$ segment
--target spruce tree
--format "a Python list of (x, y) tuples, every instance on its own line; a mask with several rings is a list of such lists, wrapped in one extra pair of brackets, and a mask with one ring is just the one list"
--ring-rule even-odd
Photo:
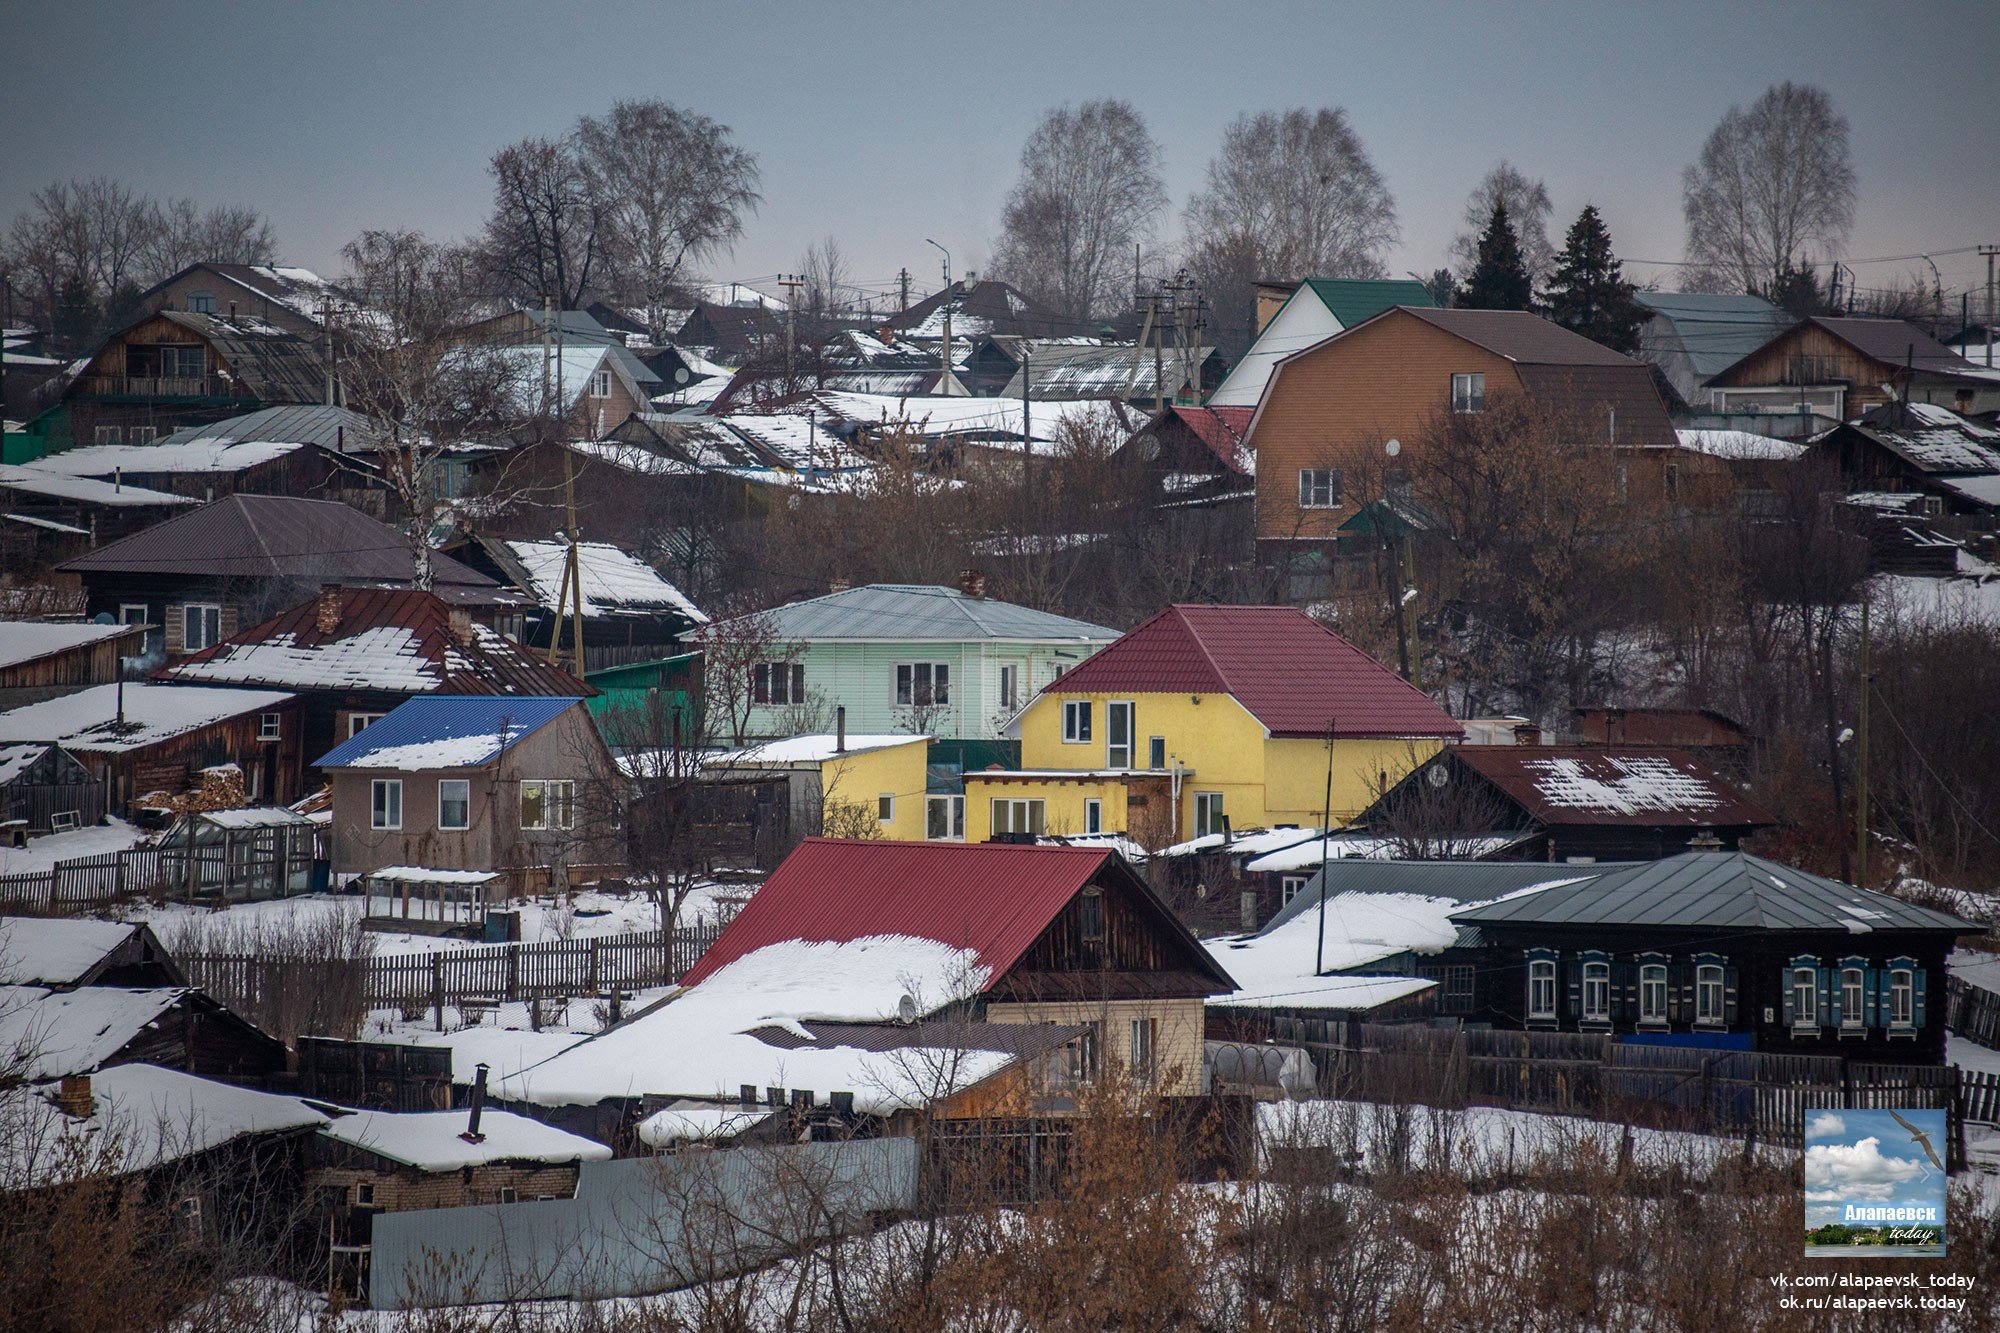
[(1504, 203), (1496, 202), (1488, 226), (1479, 239), (1477, 261), (1458, 299), (1458, 306), (1471, 309), (1527, 310), (1531, 304), (1532, 286), (1514, 230), (1508, 220)]
[(1636, 353), (1644, 313), (1634, 299), (1635, 286), (1623, 279), (1622, 266), (1613, 253), (1608, 231), (1594, 205), (1586, 206), (1568, 231), (1563, 249), (1556, 255), (1546, 289), (1547, 312), (1554, 323), (1627, 355)]

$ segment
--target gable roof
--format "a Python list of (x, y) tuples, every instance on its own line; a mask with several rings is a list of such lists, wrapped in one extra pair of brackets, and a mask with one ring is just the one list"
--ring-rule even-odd
[(1273, 736), (1325, 738), (1331, 723), (1341, 737), (1459, 737), (1464, 730), (1429, 697), (1322, 624), (1289, 606), (1173, 605), (1159, 612), (1046, 687), (1043, 694), (1110, 693), (1228, 694), (1257, 718)]
[(258, 318), (235, 318), (164, 309), (139, 320), (118, 335), (120, 339), (143, 324), (159, 318), (174, 323), (203, 339), (227, 364), (227, 373), (241, 387), (237, 397), (250, 397), (266, 403), (321, 403), (326, 393), (326, 367), (312, 344), (295, 334)]
[(1688, 357), (1690, 368), (1698, 379), (1706, 379), (1762, 346), (1794, 323), (1794, 317), (1762, 298), (1748, 295), (1640, 291), (1634, 292), (1634, 298), (1646, 311), (1670, 325), (1679, 350)]
[[(684, 594), (654, 568), (618, 546), (603, 542), (576, 543), (582, 614), (586, 617), (648, 618), (670, 616), (696, 626), (708, 623), (708, 617)], [(555, 611), (561, 601), (569, 546), (567, 542), (490, 539), (482, 538), (479, 543), (513, 579), (545, 609)]]
[(409, 590), (341, 589), (338, 616), (330, 629), (320, 629), (318, 596), (161, 670), (159, 679), (201, 683), (468, 695), (573, 697), (594, 692), (566, 672), (541, 661), (507, 636), (476, 622), (453, 628), (451, 606), (434, 594)]
[(1343, 327), (1352, 327), (1396, 306), (1435, 308), (1436, 303), (1429, 289), (1423, 283), (1410, 279), (1342, 279), (1309, 277), (1301, 284), (1301, 288), (1310, 291), (1340, 322)]
[(907, 642), (1001, 641), (1006, 642), (1103, 642), (1118, 638), (1117, 630), (993, 599), (971, 597), (956, 589), (938, 585), (873, 584), (849, 589), (760, 612), (779, 639), (806, 642), (829, 640)]
[(1613, 825), (1700, 827), (1767, 826), (1777, 823), (1775, 817), (1703, 762), (1683, 750), (1660, 747), (1512, 746), (1455, 746), (1432, 763), (1455, 762), (1473, 770), (1544, 826)]
[(317, 326), (321, 319), (321, 302), (339, 294), (334, 286), (314, 271), (297, 266), (236, 264), (210, 261), (198, 261), (163, 280), (143, 294), (142, 301), (197, 270), (209, 272), (259, 297), (282, 306), (292, 314)]
[(1143, 427), (1135, 435), (1156, 433), (1169, 421), (1181, 424), (1215, 455), (1216, 459), (1230, 471), (1247, 476), (1255, 474), (1254, 454), (1247, 446), (1247, 436), (1254, 409), (1248, 406), (1198, 406), (1176, 405)]
[(333, 452), (362, 453), (374, 447), (378, 437), (368, 418), (350, 408), (321, 404), (289, 404), (269, 407), (217, 421), (183, 428), (158, 439), (153, 447), (196, 441), (210, 441), (226, 443), (267, 442), (317, 445)]
[(1117, 854), (1100, 848), (930, 842), (850, 841), (806, 838), (773, 873), (683, 980), (691, 987), (736, 960), (768, 946), (791, 941), (845, 943), (880, 937), (925, 939), (972, 954), (985, 973), (983, 989), (1002, 978), (1083, 888), (1107, 873), (1124, 877), (1144, 912), (1148, 907), (1161, 927), (1184, 942), (1189, 963), (1228, 990), (1235, 985)]
[[(63, 571), (234, 577), (282, 577), (409, 584), (414, 578), (409, 541), (395, 529), (343, 503), (292, 496), (233, 494), (58, 565)], [(495, 581), (439, 552), (431, 553), (435, 584), (497, 590)]]
[(1634, 367), (1643, 371), (1644, 364), (1527, 311), (1423, 308), (1403, 306), (1396, 308), (1519, 365)]
[(1714, 374), (1718, 379), (1757, 354), (1786, 339), (1796, 337), (1809, 326), (1816, 327), (1850, 347), (1868, 359), (1899, 370), (1907, 366), (1916, 371), (1948, 376), (1963, 374), (1985, 382), (1985, 372), (1908, 321), (1897, 319), (1813, 316), (1786, 328)]
[(886, 326), (906, 338), (942, 338), (944, 309), (951, 306), (953, 342), (986, 334), (1012, 334), (1044, 337), (1093, 332), (1094, 328), (1044, 307), (1004, 280), (982, 279), (968, 283), (958, 280), (886, 321)]
[(87, 985), (111, 969), (127, 962), (150, 963), (166, 978), (184, 980), (149, 926), (141, 923), (64, 918), (0, 917), (0, 984), (57, 987)]
[(429, 695), (408, 700), (316, 761), (317, 767), (413, 770), (483, 767), (582, 700), (578, 697)]
[(2000, 472), (2000, 429), (1972, 420), (1938, 404), (1898, 402), (1880, 404), (1855, 420), (1833, 428), (1819, 439), (1848, 430), (1855, 431), (1897, 456), (1915, 470), (1925, 474), (1986, 473)]
[(1722, 929), (1827, 930), (1863, 934), (1886, 930), (1940, 930), (1973, 933), (1979, 928), (1950, 915), (1739, 852), (1687, 853), (1452, 914), (1456, 922), (1689, 927)]

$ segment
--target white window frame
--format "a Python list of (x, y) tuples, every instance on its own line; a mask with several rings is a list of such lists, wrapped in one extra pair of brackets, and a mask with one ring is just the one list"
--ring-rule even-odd
[[(145, 603), (120, 603), (118, 611), (119, 624), (129, 626), (136, 625), (143, 626), (150, 625), (150, 612), (149, 605)], [(136, 611), (137, 618), (132, 617)]]
[(997, 684), (998, 707), (1010, 714), (1019, 708), (1019, 692), (1020, 670), (1019, 665), (1014, 663), (1003, 663), (998, 667)]
[(370, 780), (371, 802), (370, 829), (386, 831), (400, 830), (403, 826), (403, 780), (399, 778), (380, 778)]
[(1669, 1023), (1669, 993), (1668, 966), (1663, 963), (1645, 963), (1640, 965), (1638, 986), (1639, 1002), (1638, 1022), (1642, 1025), (1665, 1026)]
[(1342, 470), (1337, 468), (1301, 468), (1298, 475), (1299, 508), (1303, 510), (1337, 509), (1341, 506)]
[(590, 388), (590, 396), (599, 399), (609, 398), (611, 394), (611, 384), (612, 372), (607, 369), (598, 369), (593, 373)]
[[(465, 831), (471, 827), (471, 796), (469, 779), (456, 779), (444, 778), (437, 782), (437, 828), (442, 831)], [(462, 805), (464, 813), (463, 823), (447, 823), (445, 813), (447, 798), (447, 788), (455, 788), (460, 793), (456, 799)]]
[(1280, 881), (1281, 906), (1287, 905), (1303, 892), (1310, 881), (1312, 875), (1303, 873), (1282, 874)]
[(1723, 1026), (1726, 1022), (1726, 973), (1724, 965), (1709, 963), (1696, 966), (1696, 1001), (1695, 1022), (1697, 1026)]
[(1483, 372), (1453, 373), (1451, 379), (1452, 412), (1463, 414), (1472, 414), (1483, 412), (1485, 405), (1485, 376)]
[(1793, 1001), (1793, 1028), (1815, 1028), (1819, 1026), (1817, 1010), (1818, 969), (1810, 967), (1794, 967), (1789, 969), (1789, 984)]
[(1040, 836), (1046, 829), (1046, 808), (1044, 798), (996, 797), (991, 799), (990, 816), (992, 833), (1028, 833)]
[(259, 717), (258, 742), (276, 742), (282, 740), (282, 712), (260, 712)]
[[(949, 794), (931, 794), (926, 796), (926, 814), (925, 835), (927, 840), (965, 841), (965, 796)], [(942, 835), (931, 832), (939, 808), (944, 810), (942, 823), (946, 831)]]
[[(555, 831), (572, 829), (574, 822), (574, 780), (539, 779), (521, 781), (521, 829), (531, 831)], [(529, 804), (531, 789), (540, 801), (540, 812), (535, 821), (530, 823)], [(561, 815), (559, 820), (551, 819), (552, 812)], [(552, 804), (551, 797), (560, 797), (559, 802)]]
[(1093, 729), (1092, 700), (1065, 700), (1062, 705), (1062, 741), (1066, 744), (1086, 744), (1091, 741)]
[(1152, 1017), (1130, 1019), (1129, 1037), (1130, 1069), (1134, 1075), (1143, 1078), (1149, 1078), (1153, 1075), (1157, 1052), (1158, 1020)]
[(347, 718), (347, 735), (350, 739), (386, 715), (385, 713), (358, 712), (350, 712)]
[(1084, 834), (1097, 834), (1103, 832), (1103, 802), (1101, 798), (1087, 798), (1083, 804)]
[[(950, 666), (948, 662), (926, 661), (896, 662), (892, 676), (892, 700), (897, 707), (950, 707)], [(928, 675), (929, 698), (921, 701), (917, 700), (919, 668)]]
[(1217, 791), (1192, 792), (1193, 836), (1197, 837), (1222, 833), (1222, 820), (1227, 815), (1224, 793)]
[(1611, 968), (1607, 961), (1591, 961), (1583, 963), (1581, 977), (1582, 1006), (1581, 1021), (1588, 1024), (1609, 1024), (1611, 1020)]
[(1843, 967), (1840, 974), (1841, 1018), (1840, 1028), (1844, 1031), (1857, 1032), (1865, 1030), (1866, 1024), (1865, 998), (1866, 994), (1866, 970), (1858, 967)]
[[(222, 635), (221, 631), (222, 609), (220, 603), (206, 602), (188, 602), (181, 605), (183, 651), (190, 653), (200, 651), (221, 641)], [(213, 622), (213, 637), (190, 634), (191, 618), (198, 618), (204, 631), (209, 628), (209, 620)]]
[(135, 445), (153, 444), (158, 439), (158, 427), (149, 425), (136, 425), (127, 427), (125, 443)]
[(1529, 962), (1527, 1008), (1527, 1019), (1555, 1021), (1557, 1017), (1557, 964), (1551, 959), (1537, 959)]
[(1148, 769), (1154, 771), (1164, 771), (1167, 766), (1167, 757), (1166, 738), (1162, 736), (1151, 736), (1148, 743)]
[(98, 446), (119, 445), (124, 442), (123, 426), (115, 426), (99, 425), (94, 428), (93, 443)]
[(879, 824), (888, 824), (894, 822), (896, 798), (893, 793), (878, 793), (876, 819)]
[[(1129, 769), (1133, 767), (1136, 753), (1136, 704), (1129, 700), (1107, 701), (1106, 710), (1106, 767), (1112, 769)], [(1116, 740), (1119, 730), (1117, 719), (1123, 718), (1124, 741), (1122, 745)]]
[(1914, 970), (1909, 968), (1895, 968), (1890, 970), (1890, 1004), (1885, 1027), (1894, 1030), (1911, 1030), (1915, 1027), (1914, 1010)]

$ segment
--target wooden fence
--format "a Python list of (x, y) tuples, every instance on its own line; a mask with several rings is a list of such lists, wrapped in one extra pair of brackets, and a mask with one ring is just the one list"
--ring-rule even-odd
[(107, 811), (107, 782), (99, 780), (67, 784), (35, 784), (15, 783), (0, 787), (0, 823), (23, 822), (31, 835), (42, 835), (54, 831), (59, 816), (75, 821), (73, 826), (95, 825), (102, 821)]
[(47, 916), (90, 914), (116, 902), (139, 897), (188, 899), (198, 901), (242, 901), (294, 895), (311, 888), (313, 857), (312, 840), (279, 837), (291, 830), (256, 830), (255, 846), (250, 837), (187, 846), (181, 842), (158, 847), (141, 847), (56, 862), (52, 870), (0, 876), (0, 914)]
[(2000, 1049), (2000, 994), (1970, 984), (1957, 977), (1947, 979), (1946, 998), (1946, 1028), (1952, 1033), (1989, 1048)]
[(0, 876), (0, 911), (10, 914), (52, 916), (89, 913), (107, 904), (127, 898), (157, 894), (170, 886), (157, 848), (137, 848), (56, 862), (52, 870)]
[[(701, 925), (668, 931), (648, 931), (566, 940), (470, 947), (414, 954), (371, 955), (360, 960), (364, 1007), (438, 1007), (445, 1004), (488, 1003), (588, 995), (671, 984), (688, 971), (720, 934), (719, 926)], [(267, 993), (287, 985), (300, 965), (294, 961), (239, 954), (195, 954), (176, 957), (191, 981), (234, 1007), (256, 1009)]]
[(1800, 1145), (1807, 1111), (1817, 1108), (1944, 1109), (1951, 1117), (1956, 1150), (1965, 1120), (1989, 1121), (2000, 1115), (2000, 1076), (1937, 1066), (1865, 1063), (1837, 1057), (1630, 1044), (1600, 1035), (1334, 1023), (1296, 1034), (1318, 1065), (1319, 1090), (1328, 1097), (1379, 1102), (1408, 1102), (1448, 1108), (1487, 1105), (1608, 1120), (1643, 1126), (1749, 1136), (1768, 1142)]

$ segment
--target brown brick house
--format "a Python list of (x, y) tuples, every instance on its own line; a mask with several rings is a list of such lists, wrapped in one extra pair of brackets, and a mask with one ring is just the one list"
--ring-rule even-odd
[(1279, 361), (1249, 428), (1248, 445), (1257, 458), (1256, 532), (1261, 556), (1276, 561), (1292, 542), (1328, 543), (1373, 495), (1394, 490), (1425, 464), (1423, 438), (1440, 414), (1481, 411), (1504, 395), (1525, 394), (1603, 432), (1604, 444), (1665, 461), (1675, 455), (1676, 436), (1647, 366), (1526, 312), (1419, 308), (1400, 305)]

